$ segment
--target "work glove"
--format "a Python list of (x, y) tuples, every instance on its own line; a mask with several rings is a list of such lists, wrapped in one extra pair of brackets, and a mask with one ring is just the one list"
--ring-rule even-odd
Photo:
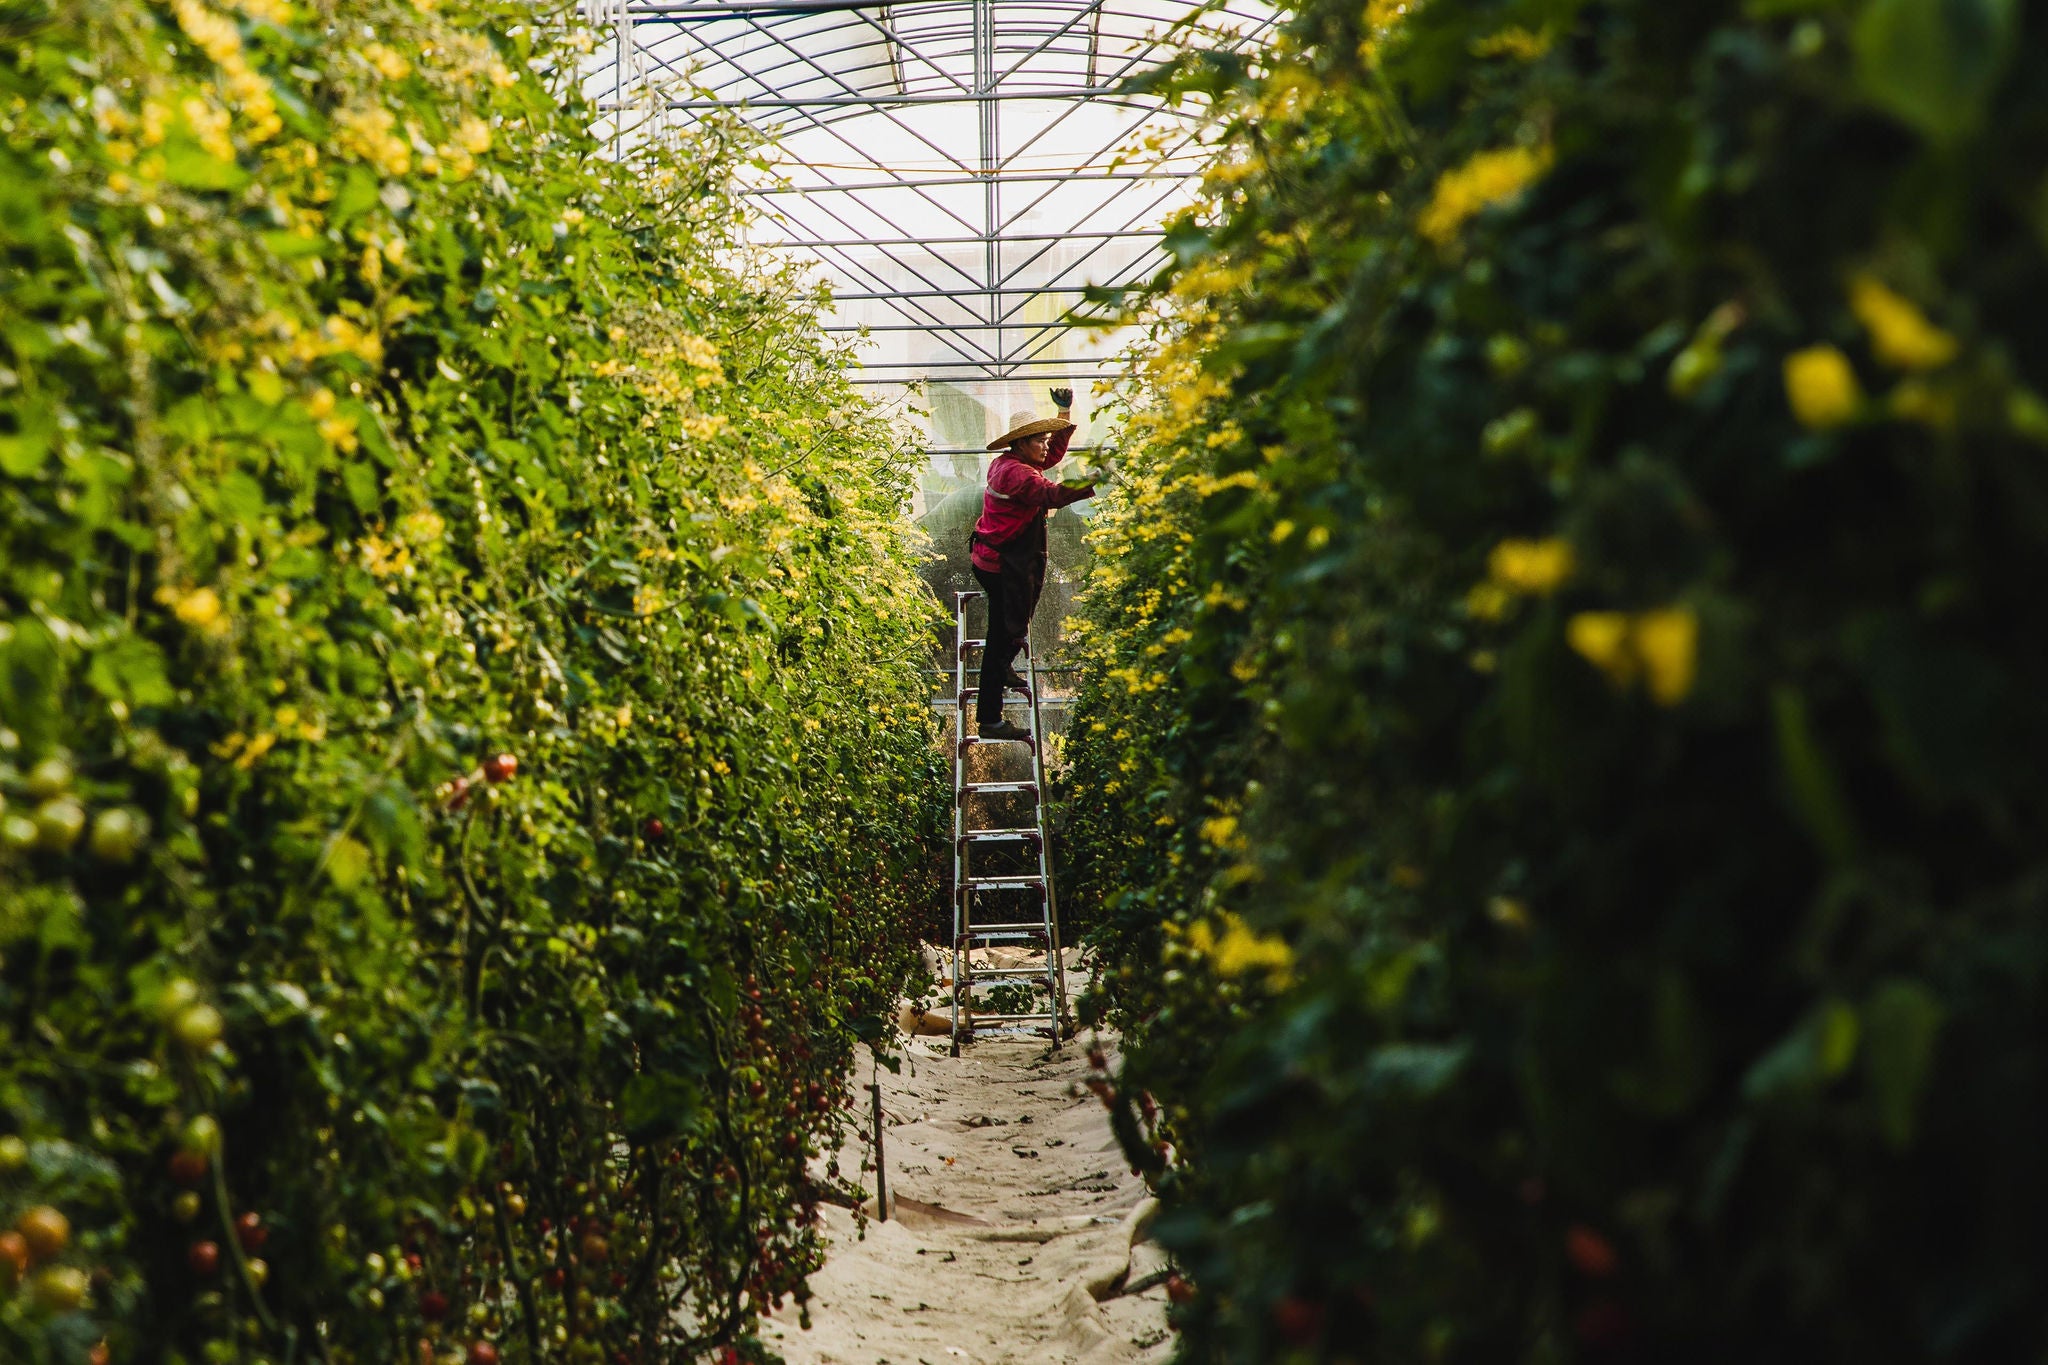
[(1050, 395), (1057, 407), (1063, 410), (1070, 409), (1073, 403), (1074, 394), (1071, 387), (1054, 387), (1049, 390)]

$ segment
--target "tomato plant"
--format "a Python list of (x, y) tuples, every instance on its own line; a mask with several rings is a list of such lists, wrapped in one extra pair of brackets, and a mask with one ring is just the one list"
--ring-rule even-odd
[(2038, 1089), (2048, 977), (2039, 829), (2048, 792), (2027, 760), (2041, 742), (2048, 365), (2048, 255), (2031, 195), (2048, 172), (2048, 46), (2038, 9), (1909, 0), (1501, 0), (1464, 4), (1300, 1), (1261, 51), (1187, 54), (1159, 88), (1216, 94), (1218, 155), (1200, 205), (1176, 222), (1122, 442), (1124, 481), (1099, 507), (1079, 641), (1087, 678), (1068, 736), (1067, 845), (1107, 971), (1088, 1004), (1128, 1029), (1122, 1073), (1102, 1082), (1128, 1153), (1164, 1197), (1157, 1228), (1195, 1292), (1177, 1310), (1187, 1360), (2000, 1360), (2039, 1353), (2048, 1317), (2022, 1286), (2048, 1266), (2032, 1152), (2048, 1130)]
[(22, 1362), (469, 1359), (689, 1359), (738, 1340), (816, 1265), (814, 1154), (834, 1148), (836, 1109), (784, 1110), (790, 1093), (833, 1084), (894, 1001), (946, 796), (919, 667), (934, 611), (903, 523), (915, 458), (848, 385), (803, 277), (746, 249), (733, 169), (751, 147), (741, 124), (601, 146), (574, 78), (591, 36), (497, 0), (174, 0), (0, 5), (0, 1109), (1, 1244), (0, 1355)]

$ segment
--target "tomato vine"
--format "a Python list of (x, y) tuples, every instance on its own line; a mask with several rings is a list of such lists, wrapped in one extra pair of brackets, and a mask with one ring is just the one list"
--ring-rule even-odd
[(1069, 733), (1068, 846), (1107, 971), (1090, 1004), (1128, 1028), (1123, 1073), (1102, 1080), (1130, 1154), (1163, 1194), (1159, 1233), (1177, 1259), (1188, 1361), (1992, 1360), (2038, 1353), (2048, 1321), (2029, 1295), (2048, 1255), (2037, 1217), (2045, 988), (2039, 748), (2048, 414), (2047, 260), (2036, 193), (2048, 170), (2048, 30), (2017, 4), (1899, 0), (1300, 0), (1262, 51), (1188, 54), (1159, 86), (1216, 97), (1218, 154), (1201, 203), (1166, 232), (1173, 254), (1123, 440), (1123, 485), (1102, 499), (1078, 642), (1087, 681)]
[(903, 519), (916, 457), (848, 386), (803, 277), (746, 249), (733, 171), (752, 148), (737, 123), (600, 146), (573, 77), (592, 40), (571, 24), (495, 0), (11, 2), (0, 8), (0, 1224), (0, 1344), (21, 1361), (685, 1360), (757, 1353), (753, 1324), (803, 1288), (819, 1255), (809, 1213), (854, 1173), (812, 1169), (844, 1125), (838, 1087), (858, 1039), (875, 1038), (911, 958), (905, 924), (929, 898), (944, 792), (921, 673), (933, 611)]

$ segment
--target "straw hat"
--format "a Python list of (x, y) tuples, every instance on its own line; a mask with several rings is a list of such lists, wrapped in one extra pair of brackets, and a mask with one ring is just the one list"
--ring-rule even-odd
[(1012, 414), (1012, 429), (987, 446), (989, 450), (1003, 450), (1024, 439), (1043, 433), (1055, 433), (1073, 428), (1077, 424), (1061, 418), (1036, 418), (1028, 412)]

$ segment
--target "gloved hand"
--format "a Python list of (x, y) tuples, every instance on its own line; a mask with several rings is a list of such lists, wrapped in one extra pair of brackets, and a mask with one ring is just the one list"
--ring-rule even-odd
[(1049, 391), (1051, 397), (1059, 409), (1066, 410), (1072, 407), (1074, 395), (1072, 387), (1053, 387)]

